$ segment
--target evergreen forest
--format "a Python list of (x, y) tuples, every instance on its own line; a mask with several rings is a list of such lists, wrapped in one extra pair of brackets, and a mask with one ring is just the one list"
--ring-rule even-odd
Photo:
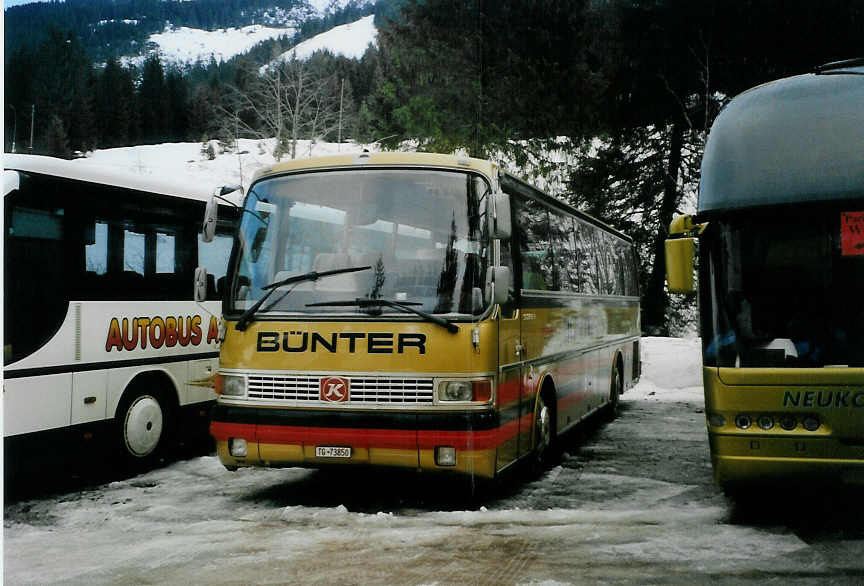
[[(827, 62), (864, 56), (864, 3), (859, 0), (408, 0), (381, 0), (376, 4), (354, 3), (307, 21), (296, 33), (264, 43), (249, 53), (226, 62), (199, 63), (179, 69), (151, 55), (140, 67), (123, 66), (114, 50), (144, 39), (156, 29), (135, 26), (135, 37), (95, 38), (88, 11), (97, 2), (66, 0), (64, 19), (44, 19), (34, 7), (27, 29), (11, 29), (7, 9), (5, 79), (5, 151), (34, 152), (71, 158), (76, 151), (170, 141), (231, 141), (239, 137), (277, 137), (281, 156), (293, 156), (297, 138), (350, 139), (394, 150), (409, 141), (420, 150), (454, 152), (506, 161), (513, 171), (540, 183), (555, 176), (552, 194), (633, 236), (639, 244), (644, 333), (663, 336), (684, 327), (693, 299), (670, 299), (664, 292), (663, 243), (670, 220), (696, 192), (702, 149), (714, 117), (731, 97), (762, 82), (808, 71)], [(260, 22), (269, 7), (296, 8), (294, 0), (163, 2), (159, 0), (103, 0), (116, 11), (115, 25), (126, 28), (122, 7), (132, 5), (153, 22), (181, 18), (202, 28)], [(357, 60), (320, 52), (304, 62), (293, 60), (262, 70), (274, 56), (325, 29), (374, 13), (379, 42)], [(268, 97), (275, 88), (280, 96), (315, 95), (315, 106), (308, 115), (293, 110), (291, 123), (284, 122), (283, 105)], [(334, 111), (342, 115), (337, 129)]]

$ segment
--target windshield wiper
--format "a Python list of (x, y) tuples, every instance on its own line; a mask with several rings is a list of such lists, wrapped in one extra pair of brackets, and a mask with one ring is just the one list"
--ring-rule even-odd
[[(261, 289), (267, 291), (255, 304), (247, 309), (240, 317), (234, 328), (240, 331), (245, 331), (252, 320), (252, 316), (258, 311), (263, 304), (277, 289), (286, 285), (309, 281), (315, 281), (322, 277), (346, 273), (366, 270), (370, 270), (372, 266), (363, 266), (359, 267), (349, 267), (318, 272), (314, 271), (299, 275), (289, 277), (264, 286)], [(284, 293), (287, 295), (292, 290), (290, 290)]]
[(329, 307), (354, 306), (362, 308), (386, 306), (418, 315), (426, 320), (446, 328), (450, 333), (457, 333), (459, 330), (458, 326), (445, 319), (411, 307), (413, 305), (422, 305), (421, 303), (407, 302), (403, 302), (387, 299), (357, 298), (353, 300), (322, 302), (306, 304), (307, 307)]

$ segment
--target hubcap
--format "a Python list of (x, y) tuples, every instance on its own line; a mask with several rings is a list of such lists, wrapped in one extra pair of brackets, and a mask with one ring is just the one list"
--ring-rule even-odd
[(536, 424), (537, 428), (537, 449), (538, 453), (542, 453), (550, 443), (551, 439), (551, 425), (549, 409), (541, 399), (540, 402), (537, 420)]
[(161, 437), (163, 426), (163, 415), (160, 403), (153, 397), (146, 394), (137, 398), (128, 408), (123, 426), (125, 444), (129, 452), (138, 457), (145, 457), (154, 451), (158, 445)]

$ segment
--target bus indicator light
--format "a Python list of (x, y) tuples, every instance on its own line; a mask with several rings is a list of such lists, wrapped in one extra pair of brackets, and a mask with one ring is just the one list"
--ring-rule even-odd
[(454, 447), (437, 446), (435, 449), (435, 461), (437, 466), (456, 466), (456, 451)]
[(245, 458), (247, 455), (247, 443), (245, 439), (239, 438), (230, 438), (228, 443), (229, 445), (229, 451), (232, 456), (238, 458)]
[(762, 415), (757, 418), (757, 423), (760, 428), (764, 430), (771, 430), (774, 426), (774, 421), (772, 416), (768, 415)]
[(473, 400), (486, 402), (491, 400), (492, 394), (492, 390), (491, 381), (487, 380), (483, 380), (481, 381), (473, 381)]
[(735, 419), (735, 425), (740, 429), (747, 429), (751, 427), (752, 423), (751, 416), (744, 414), (738, 414)]
[(797, 422), (794, 416), (789, 415), (785, 415), (780, 418), (779, 423), (781, 427), (785, 430), (789, 431), (793, 430), (797, 426)]
[(809, 431), (815, 431), (819, 428), (820, 424), (819, 418), (814, 415), (809, 415), (803, 418), (802, 424), (805, 429)]

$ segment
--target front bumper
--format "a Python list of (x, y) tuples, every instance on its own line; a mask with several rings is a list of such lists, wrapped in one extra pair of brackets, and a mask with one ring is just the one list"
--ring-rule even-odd
[[(497, 413), (492, 410), (461, 412), (371, 412), (330, 409), (315, 410), (228, 406), (217, 404), (212, 414), (211, 433), (215, 439), (220, 460), (226, 467), (259, 466), (284, 467), (318, 467), (334, 465), (356, 465), (389, 466), (422, 470), (447, 471), (491, 478), (495, 476), (497, 447), (509, 437), (510, 426), (500, 426)], [(322, 458), (314, 455), (317, 446), (351, 447), (351, 458)], [(455, 448), (456, 464), (443, 466), (436, 463), (435, 452), (440, 447)], [(232, 456), (229, 450), (230, 439), (245, 439), (248, 453), (242, 458)]]
[(845, 443), (834, 438), (755, 436), (751, 434), (709, 434), (715, 481), (724, 488), (765, 483), (776, 484), (781, 482), (848, 485), (864, 485), (864, 445)]

